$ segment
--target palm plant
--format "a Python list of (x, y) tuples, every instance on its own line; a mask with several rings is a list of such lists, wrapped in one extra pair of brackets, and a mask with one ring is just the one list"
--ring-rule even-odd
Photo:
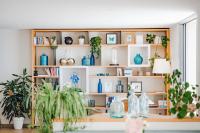
[(53, 126), (52, 128), (53, 120), (56, 119), (63, 119), (64, 121), (64, 131), (70, 131), (78, 129), (75, 125), (76, 122), (81, 118), (85, 116), (86, 116), (86, 109), (84, 104), (83, 97), (80, 93), (80, 89), (76, 88), (68, 88), (64, 87), (64, 89), (60, 91), (58, 86), (54, 91), (52, 84), (44, 82), (42, 86), (39, 87), (36, 96), (36, 107), (35, 105), (36, 113), (37, 117), (39, 121), (40, 131), (43, 132), (52, 132)]
[(31, 82), (30, 77), (32, 76), (28, 75), (26, 68), (25, 70), (24, 68), (22, 75), (12, 74), (16, 78), (10, 81), (7, 80), (6, 82), (0, 83), (0, 85), (4, 86), (0, 92), (1, 93), (3, 93), (3, 98), (0, 103), (3, 110), (2, 115), (6, 117), (9, 121), (10, 122), (12, 121), (13, 117), (25, 117), (26, 114), (30, 115), (31, 101), (30, 102), (31, 96)]

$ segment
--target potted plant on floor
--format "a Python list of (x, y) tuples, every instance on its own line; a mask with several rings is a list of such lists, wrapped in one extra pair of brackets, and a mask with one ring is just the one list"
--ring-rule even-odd
[(5, 83), (0, 83), (3, 87), (1, 91), (0, 92), (3, 93), (3, 98), (0, 103), (1, 103), (1, 106), (3, 109), (2, 115), (6, 117), (9, 121), (10, 124), (13, 119), (14, 128), (17, 129), (22, 129), (23, 125), (23, 122), (26, 115), (30, 116), (30, 112), (31, 104), (30, 100), (31, 98), (31, 83), (32, 81), (30, 79), (31, 76), (29, 76), (26, 69), (24, 69), (22, 75), (12, 74), (15, 78), (14, 80), (3, 82)]
[(70, 88), (64, 87), (63, 90), (59, 90), (59, 86), (54, 90), (52, 85), (53, 84), (44, 82), (42, 86), (39, 87), (37, 92), (36, 95), (36, 104), (35, 106), (36, 116), (38, 120), (39, 124), (39, 128), (41, 132), (63, 131), (72, 131), (77, 129), (80, 128), (76, 126), (76, 122), (80, 119), (86, 116), (86, 109), (84, 104), (83, 95), (81, 95), (80, 90), (81, 89), (75, 88)]
[(171, 85), (170, 89), (169, 90), (169, 98), (172, 104), (172, 106), (170, 110), (171, 113), (175, 115), (179, 118), (184, 118), (187, 116), (191, 117), (191, 118), (195, 116), (195, 111), (200, 108), (200, 97), (197, 96), (196, 92), (195, 92), (198, 86), (199, 85), (191, 85), (187, 82), (182, 82), (180, 76), (181, 78), (181, 73), (178, 69), (174, 70), (172, 75), (168, 75), (166, 78), (167, 83), (170, 83)]

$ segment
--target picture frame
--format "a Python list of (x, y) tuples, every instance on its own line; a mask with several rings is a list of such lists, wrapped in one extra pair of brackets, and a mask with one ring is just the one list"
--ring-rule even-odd
[(115, 33), (107, 33), (106, 36), (106, 44), (117, 44), (117, 34)]
[(141, 93), (142, 91), (142, 81), (131, 81), (130, 87), (131, 85), (131, 90), (132, 90), (136, 93)]

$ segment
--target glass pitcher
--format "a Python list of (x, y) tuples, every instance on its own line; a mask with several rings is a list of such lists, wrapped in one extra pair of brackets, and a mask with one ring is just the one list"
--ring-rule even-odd
[(140, 97), (139, 96), (140, 110), (140, 115), (143, 117), (147, 117), (149, 112), (149, 99), (147, 95), (145, 94), (147, 93), (142, 93)]
[(114, 97), (114, 99), (110, 106), (110, 110), (109, 111), (110, 117), (115, 118), (122, 118), (124, 115), (124, 105), (122, 101), (121, 101), (119, 97), (115, 96), (117, 97)]
[(134, 117), (135, 118), (139, 116), (139, 100), (137, 96), (135, 95), (134, 91), (131, 91), (131, 94), (128, 98), (128, 113), (130, 117)]

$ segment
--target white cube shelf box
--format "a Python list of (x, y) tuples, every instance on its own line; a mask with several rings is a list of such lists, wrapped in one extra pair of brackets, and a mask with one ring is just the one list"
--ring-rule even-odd
[[(129, 45), (128, 48), (128, 66), (131, 67), (150, 67), (150, 61), (149, 63), (150, 55), (150, 45), (148, 44), (136, 44), (134, 45)], [(142, 56), (143, 60), (142, 64), (135, 64), (134, 61), (134, 57), (138, 54), (140, 54)]]
[(88, 67), (82, 66), (60, 66), (60, 73), (59, 77), (60, 75), (59, 80), (61, 89), (68, 84), (72, 82), (71, 81), (70, 78), (73, 73), (76, 73), (79, 77), (79, 81), (77, 87), (81, 89), (86, 93), (90, 92), (88, 90)]

